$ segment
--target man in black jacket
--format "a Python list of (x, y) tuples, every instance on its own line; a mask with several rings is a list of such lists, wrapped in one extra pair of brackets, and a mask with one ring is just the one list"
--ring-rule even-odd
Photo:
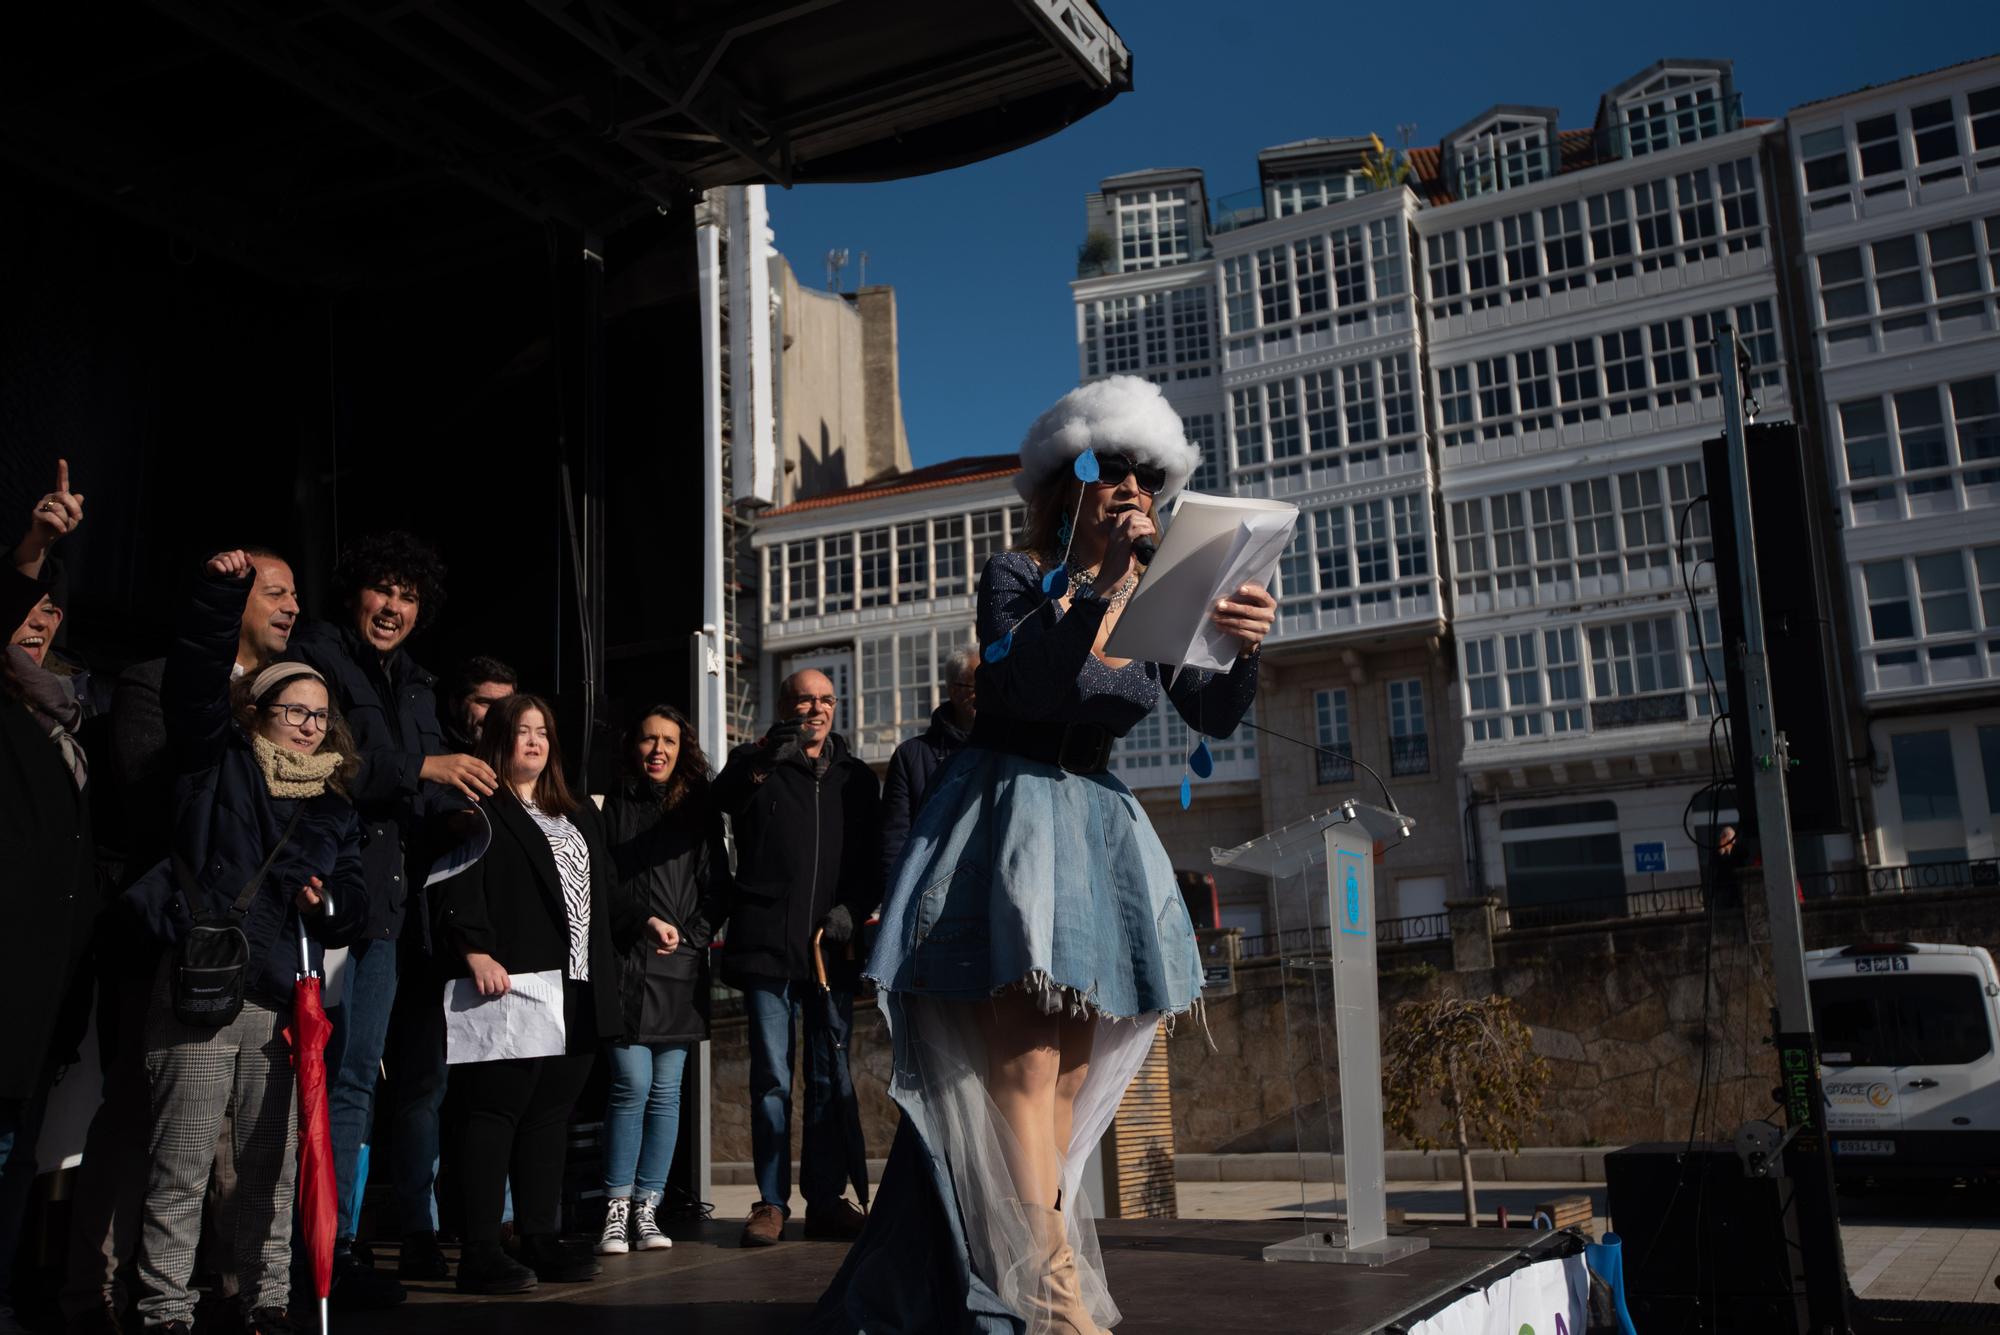
[[(366, 537), (340, 557), (333, 582), (347, 615), (341, 623), (307, 622), (293, 636), (294, 652), (326, 677), (363, 759), (352, 793), (362, 822), (364, 876), (371, 906), (367, 937), (351, 949), (342, 1003), (330, 1012), (335, 1031), (327, 1049), (329, 1114), (342, 1228), (336, 1249), (335, 1303), (353, 1307), (386, 1306), (405, 1297), (400, 1283), (360, 1262), (353, 1254), (351, 1229), (360, 1185), (359, 1154), (371, 1131), (376, 1083), (399, 980), (397, 942), (413, 899), (407, 847), (426, 813), (471, 805), (496, 790), (492, 768), (470, 755), (447, 753), (437, 713), (434, 676), (414, 661), (403, 645), (420, 626), (429, 624), (442, 611), (444, 566), (435, 552), (406, 532)], [(429, 932), (418, 890), (414, 930)]]
[[(836, 700), (828, 677), (807, 669), (785, 679), (776, 723), (759, 743), (737, 748), (712, 789), (718, 808), (729, 816), (737, 855), (736, 886), (722, 961), (724, 980), (743, 991), (748, 1025), (753, 1156), (760, 1193), (741, 1238), (747, 1247), (780, 1241), (790, 1198), (791, 1055), (801, 1007), (808, 1041), (829, 1038), (846, 1043), (859, 967), (840, 951), (879, 902), (879, 786), (873, 773), (832, 729)], [(806, 1236), (847, 1239), (859, 1234), (862, 1215), (846, 1197), (840, 1116), (830, 1074), (809, 1059), (800, 1186), (807, 1203)], [(825, 1007), (816, 1005), (812, 935), (824, 931), (838, 1032), (821, 1035)]]
[(927, 731), (904, 741), (891, 756), (883, 788), (882, 885), (885, 892), (892, 885), (895, 866), (932, 779), (942, 764), (966, 744), (976, 716), (975, 677), (979, 659), (977, 650), (965, 647), (950, 654), (941, 665), (948, 698), (934, 710)]
[[(98, 1036), (104, 1095), (88, 1130), (72, 1203), (71, 1243), (62, 1307), (78, 1331), (108, 1329), (127, 1305), (145, 1185), (146, 1140), (151, 1114), (143, 1041), (156, 955), (152, 946), (103, 931), (99, 937)], [(123, 868), (121, 883), (135, 880), (168, 855), (172, 839), (176, 767), (168, 748), (162, 693), (165, 657), (134, 664), (119, 678), (110, 716), (110, 779), (115, 790), (118, 825), (108, 840)], [(233, 675), (253, 674), (283, 656), (300, 611), (292, 569), (284, 558), (264, 548), (244, 548), (253, 565), (252, 585), (240, 619)], [(223, 1266), (220, 1277), (223, 1296), (234, 1296), (233, 1252), (223, 1241), (232, 1226), (226, 1217), (235, 1182), (232, 1119), (225, 1113), (210, 1181), (208, 1249)]]

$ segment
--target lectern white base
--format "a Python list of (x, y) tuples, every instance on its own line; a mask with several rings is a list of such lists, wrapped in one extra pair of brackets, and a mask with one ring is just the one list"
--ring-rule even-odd
[(1321, 1231), (1307, 1234), (1263, 1248), (1263, 1259), (1267, 1261), (1330, 1263), (1374, 1267), (1394, 1262), (1429, 1248), (1428, 1239), (1420, 1237), (1389, 1237), (1355, 1247), (1346, 1246), (1344, 1233), (1336, 1231)]

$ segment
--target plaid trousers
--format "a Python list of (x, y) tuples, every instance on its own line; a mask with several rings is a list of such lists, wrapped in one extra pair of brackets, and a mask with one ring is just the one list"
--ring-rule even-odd
[(196, 1298), (190, 1287), (201, 1230), (203, 1203), (225, 1113), (232, 1118), (237, 1177), (227, 1250), (238, 1279), (243, 1310), (288, 1306), (296, 1166), (295, 1082), (285, 1033), (290, 1014), (252, 997), (231, 1024), (215, 1029), (186, 1026), (173, 1013), (162, 969), (147, 1022), (146, 1062), (152, 1115), (139, 1264), (139, 1310), (147, 1329), (192, 1319)]

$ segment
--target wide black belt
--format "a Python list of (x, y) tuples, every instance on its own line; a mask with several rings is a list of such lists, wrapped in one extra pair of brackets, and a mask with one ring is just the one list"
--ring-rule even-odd
[(1012, 719), (981, 711), (977, 716), (967, 744), (1057, 766), (1077, 775), (1092, 775), (1107, 772), (1116, 736), (1105, 726), (1093, 723), (1068, 723)]

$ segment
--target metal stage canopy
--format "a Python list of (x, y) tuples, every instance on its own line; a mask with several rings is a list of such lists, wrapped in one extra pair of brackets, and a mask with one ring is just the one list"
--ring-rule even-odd
[(606, 232), (654, 212), (685, 211), (701, 188), (733, 184), (873, 181), (919, 175), (995, 155), (1053, 133), (1130, 88), (1130, 57), (1110, 23), (1086, 0), (504, 0), (108, 0), (22, 7), (0, 20), (0, 157), (86, 198), (279, 281), (341, 286), (470, 265), (523, 243), (522, 219)]

